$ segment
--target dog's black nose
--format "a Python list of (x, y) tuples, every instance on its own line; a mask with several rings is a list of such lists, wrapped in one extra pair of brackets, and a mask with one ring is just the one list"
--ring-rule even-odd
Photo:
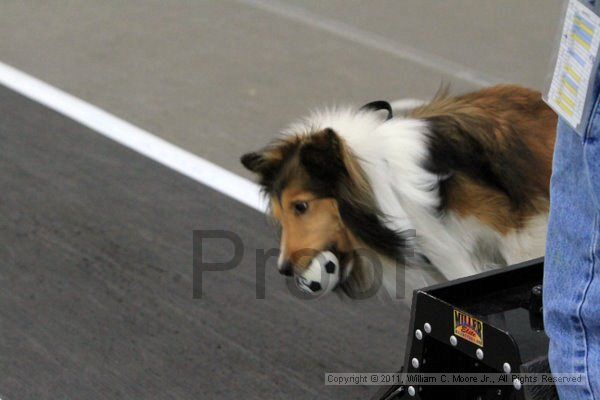
[(278, 267), (280, 274), (287, 276), (292, 276), (293, 274), (293, 266), (291, 262), (290, 261), (286, 261), (279, 265), (278, 266)]

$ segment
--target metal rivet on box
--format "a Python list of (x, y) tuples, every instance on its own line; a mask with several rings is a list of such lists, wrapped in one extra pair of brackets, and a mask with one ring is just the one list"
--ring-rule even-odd
[(415, 396), (416, 392), (414, 387), (413, 386), (409, 386), (408, 389), (408, 393), (411, 397), (414, 396)]
[(503, 365), (503, 371), (508, 374), (511, 373), (511, 365), (509, 363), (505, 362)]
[(482, 349), (478, 348), (476, 351), (476, 355), (477, 359), (482, 360), (484, 358), (484, 354)]
[(416, 358), (412, 358), (411, 363), (411, 365), (414, 367), (412, 368), (418, 369), (419, 367), (419, 360)]
[(450, 342), (452, 346), (456, 346), (457, 344), (457, 338), (453, 335), (451, 336), (450, 337)]
[(431, 333), (431, 329), (432, 329), (430, 324), (429, 323), (425, 323), (424, 326), (424, 330), (427, 334)]
[(518, 379), (514, 379), (513, 382), (513, 386), (516, 390), (520, 390), (522, 386), (521, 381)]
[(418, 340), (422, 340), (423, 335), (421, 330), (417, 329), (415, 332), (415, 336)]

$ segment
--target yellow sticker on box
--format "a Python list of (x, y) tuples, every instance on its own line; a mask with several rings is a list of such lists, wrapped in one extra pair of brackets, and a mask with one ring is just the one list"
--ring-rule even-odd
[(454, 330), (454, 335), (470, 342), (478, 346), (483, 347), (483, 322), (459, 310), (455, 309), (453, 310)]

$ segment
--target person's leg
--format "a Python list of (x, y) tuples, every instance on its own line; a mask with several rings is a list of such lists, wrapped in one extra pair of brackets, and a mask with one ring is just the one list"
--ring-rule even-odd
[(579, 399), (600, 399), (600, 217), (597, 200), (600, 184), (600, 114), (592, 116), (587, 137), (582, 138), (563, 122), (559, 122), (553, 165), (553, 172), (551, 184), (551, 206), (545, 262), (544, 291), (544, 316), (546, 332), (550, 338), (549, 361), (553, 373), (582, 373), (587, 376), (588, 384), (581, 386), (558, 386), (559, 395), (562, 400)]
[(584, 158), (585, 172), (596, 213), (596, 223), (595, 240), (589, 256), (593, 268), (588, 289), (580, 311), (586, 328), (588, 351), (587, 355), (588, 371), (592, 391), (596, 399), (600, 399), (600, 98), (598, 99), (591, 124), (584, 143)]

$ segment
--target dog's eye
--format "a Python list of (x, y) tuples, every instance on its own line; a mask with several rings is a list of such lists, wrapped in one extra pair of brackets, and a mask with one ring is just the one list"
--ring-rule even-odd
[(301, 215), (305, 213), (308, 209), (309, 206), (307, 202), (295, 202), (293, 206), (295, 214), (297, 215)]

